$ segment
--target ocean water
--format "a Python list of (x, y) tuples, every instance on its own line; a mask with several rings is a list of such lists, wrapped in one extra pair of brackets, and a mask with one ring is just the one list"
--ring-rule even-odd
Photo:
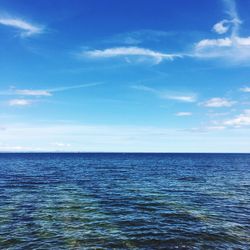
[(1, 153), (0, 158), (0, 249), (124, 249), (250, 249), (250, 154), (105, 154), (99, 153), (87, 154), (9, 154)]

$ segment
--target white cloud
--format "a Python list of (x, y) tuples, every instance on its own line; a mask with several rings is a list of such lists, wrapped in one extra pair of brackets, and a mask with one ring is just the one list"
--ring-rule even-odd
[(220, 39), (205, 39), (200, 41), (196, 44), (196, 48), (199, 50), (201, 50), (208, 47), (230, 47), (232, 44), (232, 40), (229, 38), (224, 38)]
[(243, 46), (250, 46), (250, 37), (235, 37), (236, 45)]
[(196, 96), (194, 95), (172, 95), (164, 94), (163, 93), (162, 98), (167, 99), (174, 100), (182, 102), (196, 102)]
[(105, 58), (120, 57), (133, 56), (143, 58), (149, 58), (153, 59), (154, 63), (157, 64), (161, 62), (165, 59), (172, 60), (177, 57), (181, 57), (181, 55), (177, 54), (168, 54), (156, 51), (149, 49), (137, 47), (116, 47), (112, 48), (108, 48), (103, 50), (97, 50), (85, 51), (80, 54), (81, 56), (85, 56), (95, 58)]
[(168, 92), (170, 91), (159, 90), (145, 86), (146, 85), (133, 85), (132, 88), (135, 89), (143, 91), (152, 93), (158, 96), (159, 98), (164, 99), (173, 100), (183, 102), (196, 102), (197, 98), (195, 94), (190, 94), (176, 93)]
[(22, 90), (15, 90), (15, 93), (18, 95), (34, 96), (50, 96), (52, 95), (49, 91), (45, 90), (34, 90), (28, 89), (24, 89)]
[(35, 25), (21, 19), (10, 17), (2, 17), (4, 16), (0, 17), (0, 24), (3, 25), (12, 27), (17, 29), (20, 30), (21, 33), (20, 33), (22, 37), (26, 37), (41, 33), (43, 32), (43, 28), (40, 26)]
[(27, 106), (32, 104), (32, 101), (31, 100), (23, 99), (11, 99), (13, 100), (9, 100), (8, 104), (11, 106)]
[(235, 101), (232, 101), (225, 98), (212, 98), (202, 103), (203, 106), (208, 107), (212, 107), (216, 108), (221, 107), (230, 107), (236, 103)]
[[(187, 57), (203, 59), (221, 59), (231, 64), (250, 63), (250, 36), (243, 37), (239, 35), (239, 32), (242, 22), (239, 17), (236, 9), (235, 0), (224, 0), (225, 8), (225, 13), (227, 13), (228, 18), (218, 22), (213, 25), (213, 31), (220, 35), (230, 33), (225, 37), (205, 38), (195, 43), (191, 51), (184, 53), (175, 53), (169, 54), (154, 50), (151, 49), (133, 46), (129, 47), (115, 47), (98, 50), (85, 50), (77, 55), (81, 57), (100, 58), (106, 58), (123, 57), (127, 63), (136, 62), (144, 62), (149, 58), (153, 64), (160, 64), (164, 59), (172, 60), (178, 57)], [(128, 36), (127, 44), (131, 44), (133, 43), (138, 44), (142, 41), (137, 39), (132, 39)], [(157, 32), (159, 37), (169, 35), (167, 32)], [(152, 31), (144, 33), (150, 37)], [(127, 40), (123, 37), (124, 44)], [(137, 34), (136, 31), (133, 35)]]
[(246, 63), (250, 61), (250, 36), (242, 37), (239, 34), (240, 26), (242, 22), (239, 17), (236, 8), (235, 1), (231, 0), (224, 0), (226, 11), (230, 19), (225, 19), (217, 23), (213, 27), (213, 29), (216, 33), (221, 34), (227, 33), (230, 29), (230, 33), (227, 37), (221, 38), (207, 39), (203, 39), (195, 44), (195, 46), (192, 56), (199, 58), (218, 58), (227, 60), (228, 63)]
[(64, 86), (55, 88), (47, 89), (41, 89), (35, 90), (37, 89), (16, 89), (15, 87), (11, 87), (9, 90), (5, 91), (0, 91), (0, 95), (12, 95), (31, 96), (38, 96), (36, 97), (43, 96), (53, 96), (51, 95), (55, 92), (59, 92), (66, 91), (74, 89), (84, 88), (97, 86), (102, 84), (104, 83), (98, 82), (94, 83), (89, 83), (78, 85)]
[(232, 119), (228, 120), (224, 122), (224, 125), (231, 126), (239, 127), (242, 126), (250, 126), (250, 110), (246, 110), (241, 114)]
[(195, 46), (195, 50), (193, 56), (199, 58), (215, 58), (222, 59), (226, 60), (227, 63), (246, 63), (250, 61), (250, 37), (225, 37), (227, 38), (217, 39), (205, 39), (198, 42)]
[(245, 88), (241, 88), (240, 91), (248, 93), (250, 92), (250, 87), (243, 87)]
[[(82, 88), (96, 86), (101, 84), (103, 83), (87, 83), (89, 84), (76, 85), (60, 87), (47, 90), (42, 90), (22, 89), (18, 89), (12, 88), (8, 91), (0, 92), (0, 95), (12, 95), (31, 96), (35, 97), (46, 96), (52, 96), (52, 93), (55, 92), (67, 91), (68, 90)], [(35, 100), (26, 99), (20, 98), (16, 99), (12, 99), (8, 101), (8, 105), (11, 106), (28, 106), (35, 102)]]
[(223, 34), (227, 32), (228, 31), (230, 27), (229, 25), (230, 21), (229, 20), (225, 20), (225, 19), (217, 23), (213, 26), (213, 30), (217, 33), (219, 34)]
[(179, 112), (174, 115), (178, 116), (190, 116), (193, 114), (190, 112)]

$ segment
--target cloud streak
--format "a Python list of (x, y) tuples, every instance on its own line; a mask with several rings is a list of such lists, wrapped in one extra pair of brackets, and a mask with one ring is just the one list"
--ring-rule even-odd
[(56, 92), (61, 92), (76, 89), (92, 87), (97, 86), (102, 84), (104, 83), (98, 82), (94, 83), (90, 83), (77, 85), (68, 86), (64, 86), (55, 88), (45, 89), (17, 89), (13, 87), (9, 90), (0, 92), (0, 95), (11, 95), (16, 96), (14, 95), (21, 96), (25, 96), (42, 97), (51, 96)]
[(185, 116), (190, 116), (193, 114), (190, 112), (179, 112), (174, 115), (178, 116), (182, 116), (180, 117)]
[(76, 89), (85, 88), (92, 87), (104, 84), (101, 82), (95, 82), (93, 83), (89, 83), (77, 85), (67, 86), (63, 86), (61, 87), (48, 89), (47, 91), (51, 93), (56, 92), (68, 91), (69, 90)]
[(44, 32), (44, 28), (41, 26), (35, 25), (21, 19), (5, 16), (0, 16), (0, 24), (6, 26), (14, 28), (20, 31), (20, 36), (23, 37), (27, 37), (42, 33)]
[(52, 96), (54, 92), (61, 92), (70, 90), (75, 89), (90, 87), (96, 86), (101, 84), (103, 83), (88, 83), (90, 84), (85, 84), (69, 86), (59, 87), (46, 90), (20, 89), (11, 88), (9, 91), (0, 92), (0, 95), (10, 95), (24, 97), (22, 98), (18, 98), (7, 101), (8, 106), (29, 106), (38, 100), (32, 99), (25, 99), (24, 96), (35, 97), (50, 97)]
[(250, 87), (245, 87), (243, 88), (240, 89), (241, 92), (250, 93)]
[(175, 100), (175, 101), (191, 103), (194, 102), (196, 102), (197, 96), (196, 98), (196, 94), (190, 94), (176, 93), (172, 93), (168, 91), (163, 91), (159, 90), (149, 87), (148, 87), (144, 85), (134, 85), (130, 87), (137, 90), (138, 90), (152, 93), (162, 99)]
[(23, 99), (11, 99), (13, 100), (9, 100), (8, 103), (9, 106), (28, 106), (32, 104), (32, 101), (31, 100)]
[(51, 92), (50, 92), (46, 90), (39, 90), (23, 89), (18, 89), (13, 92), (17, 95), (30, 96), (50, 96), (52, 95)]
[(230, 107), (232, 106), (237, 102), (229, 100), (225, 98), (224, 98), (214, 97), (216, 98), (212, 98), (200, 104), (206, 107), (216, 108), (225, 107)]
[(160, 52), (145, 48), (135, 47), (116, 47), (112, 48), (109, 48), (101, 50), (91, 50), (82, 52), (80, 55), (81, 56), (93, 58), (104, 58), (125, 57), (136, 57), (142, 59), (150, 58), (155, 64), (158, 64), (164, 60), (172, 60), (179, 57), (183, 57), (179, 54), (169, 54)]

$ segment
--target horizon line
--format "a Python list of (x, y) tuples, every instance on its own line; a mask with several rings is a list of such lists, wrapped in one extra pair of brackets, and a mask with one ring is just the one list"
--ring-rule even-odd
[(85, 154), (83, 153), (89, 154), (93, 153), (94, 154), (99, 154), (97, 153), (104, 154), (250, 154), (250, 152), (197, 152), (164, 152), (138, 151), (133, 152), (131, 151), (0, 151), (0, 154), (4, 154), (7, 153), (12, 154), (10, 153), (16, 154), (14, 153), (25, 154), (36, 154), (40, 153), (49, 154)]

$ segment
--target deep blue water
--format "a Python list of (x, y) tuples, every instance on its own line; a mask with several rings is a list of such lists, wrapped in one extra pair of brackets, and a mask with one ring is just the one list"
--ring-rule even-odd
[(250, 249), (250, 154), (105, 154), (99, 153), (87, 154), (44, 154), (0, 154), (0, 249), (7, 249), (186, 249)]

